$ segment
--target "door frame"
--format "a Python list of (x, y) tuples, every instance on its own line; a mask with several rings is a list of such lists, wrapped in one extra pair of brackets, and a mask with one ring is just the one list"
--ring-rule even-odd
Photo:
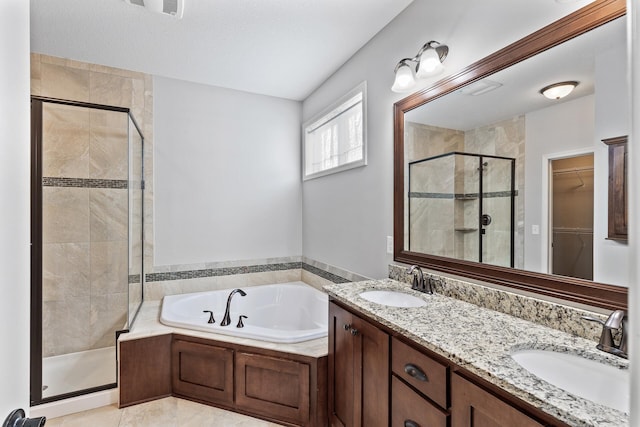
[(546, 270), (544, 273), (551, 274), (553, 267), (553, 254), (551, 246), (553, 225), (552, 214), (553, 205), (552, 198), (552, 161), (587, 155), (593, 155), (595, 161), (595, 150), (592, 146), (578, 149), (561, 152), (542, 155), (542, 193), (540, 234), (541, 242), (540, 246), (541, 250), (541, 260), (546, 260), (544, 266)]

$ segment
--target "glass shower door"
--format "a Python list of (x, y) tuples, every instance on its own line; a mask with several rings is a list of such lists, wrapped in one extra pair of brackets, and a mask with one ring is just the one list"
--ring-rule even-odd
[(512, 159), (508, 159), (483, 156), (478, 159), (478, 170), (481, 176), (480, 181), (482, 197), (478, 220), (481, 228), (481, 262), (499, 266), (514, 267), (514, 234), (513, 230), (514, 218), (515, 164)]
[[(32, 404), (44, 403), (93, 391), (116, 387), (117, 380), (116, 357), (116, 335), (130, 326), (130, 310), (141, 301), (142, 261), (142, 138), (136, 127), (131, 128), (129, 109), (59, 100), (53, 100), (34, 97), (32, 101), (32, 320), (31, 396)], [(138, 190), (129, 191), (136, 181)]]

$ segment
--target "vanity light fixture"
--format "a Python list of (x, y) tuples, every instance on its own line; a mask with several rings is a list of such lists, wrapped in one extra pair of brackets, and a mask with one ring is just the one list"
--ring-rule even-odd
[(553, 84), (545, 87), (540, 90), (540, 93), (549, 99), (555, 100), (563, 98), (570, 94), (580, 82), (574, 81), (566, 81)]
[(152, 12), (169, 15), (178, 19), (183, 18), (184, 8), (184, 0), (123, 0), (127, 3), (138, 6), (141, 6)]
[[(395, 79), (392, 87), (392, 91), (400, 93), (409, 91), (415, 87), (417, 79), (421, 79), (439, 74), (445, 68), (442, 64), (448, 55), (448, 46), (443, 45), (436, 41), (430, 41), (424, 44), (414, 58), (405, 58), (399, 61), (394, 70), (395, 75)], [(415, 68), (415, 72), (410, 62), (416, 63)]]

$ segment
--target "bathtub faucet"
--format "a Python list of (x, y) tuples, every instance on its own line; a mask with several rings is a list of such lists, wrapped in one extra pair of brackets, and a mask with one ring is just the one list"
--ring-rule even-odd
[(239, 289), (235, 289), (230, 292), (230, 293), (227, 300), (225, 313), (222, 321), (220, 325), (222, 326), (226, 326), (230, 324), (231, 323), (230, 312), (230, 306), (233, 296), (237, 293), (238, 293), (242, 296), (246, 296), (246, 294), (243, 290)]

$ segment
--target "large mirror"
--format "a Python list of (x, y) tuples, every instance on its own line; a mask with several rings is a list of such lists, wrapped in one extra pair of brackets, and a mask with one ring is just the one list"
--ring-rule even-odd
[[(599, 0), (469, 67), (462, 72), (395, 104), (394, 219), (394, 259), (608, 309), (626, 307), (628, 249), (624, 243), (607, 240), (607, 196), (608, 166), (607, 147), (600, 140), (619, 136), (627, 130), (626, 31), (624, 1)], [(548, 99), (540, 92), (544, 87), (565, 81), (578, 82), (574, 90), (563, 99)]]

